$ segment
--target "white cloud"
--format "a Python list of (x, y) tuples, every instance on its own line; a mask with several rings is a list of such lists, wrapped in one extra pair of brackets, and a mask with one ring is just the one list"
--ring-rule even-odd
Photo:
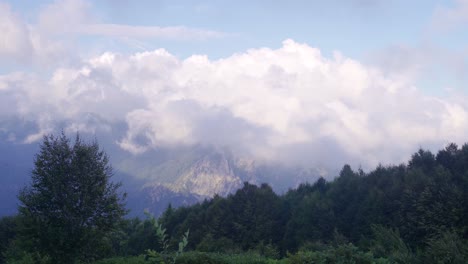
[(41, 64), (43, 65), (51, 63), (56, 64), (57, 61), (62, 61), (62, 59), (64, 48), (60, 41), (53, 40), (44, 35), (38, 28), (33, 25), (25, 23), (22, 18), (11, 9), (9, 5), (0, 3), (0, 30), (2, 33), (0, 35), (0, 63), (10, 67), (12, 64), (27, 65)]
[(89, 38), (84, 42), (105, 45), (106, 41), (117, 40), (127, 45), (141, 49), (145, 47), (144, 41), (150, 39), (163, 39), (184, 41), (191, 40), (203, 40), (222, 37), (227, 35), (217, 31), (179, 26), (160, 27), (156, 26), (142, 26), (102, 23), (98, 16), (94, 14), (91, 2), (84, 0), (57, 0), (41, 9), (34, 23), (26, 23), (20, 15), (14, 12), (8, 4), (0, 3), (0, 53), (0, 65), (12, 66), (12, 60), (19, 65), (35, 65), (42, 70), (65, 65), (72, 65), (81, 60), (84, 54), (89, 54), (89, 50), (83, 51), (80, 40), (82, 36), (90, 36), (96, 38)]
[(21, 61), (27, 60), (31, 55), (33, 47), (31, 41), (29, 37), (29, 31), (26, 24), (24, 24), (20, 18), (15, 14), (7, 4), (0, 3), (0, 58), (12, 58)]
[[(162, 49), (125, 56), (108, 52), (84, 62), (79, 66), (71, 68), (57, 68), (51, 77), (44, 80), (35, 75), (13, 74), (0, 77), (0, 99), (11, 106), (9, 114), (37, 121), (38, 131), (27, 138), (27, 142), (35, 140), (61, 123), (66, 123), (69, 130), (100, 131), (123, 130), (120, 137), (114, 139), (122, 149), (137, 154), (153, 148), (200, 143), (227, 146), (239, 153), (263, 160), (279, 160), (311, 166), (318, 164), (340, 166), (345, 162), (373, 166), (379, 163), (404, 162), (418, 146), (440, 146), (451, 141), (462, 143), (468, 127), (468, 101), (454, 98), (438, 98), (425, 95), (404, 78), (386, 76), (382, 71), (336, 53), (333, 58), (324, 57), (319, 50), (287, 39), (279, 49), (253, 49), (218, 60), (210, 60), (204, 55), (195, 55), (182, 60)], [(116, 127), (125, 122), (126, 127)]]
[(408, 83), (421, 83), (426, 87), (421, 87), (430, 92), (442, 94), (446, 93), (450, 94), (454, 91), (464, 91), (467, 83), (466, 72), (468, 68), (467, 50), (458, 50), (448, 49), (442, 46), (429, 42), (413, 46), (405, 45), (394, 45), (373, 53), (368, 58), (371, 63), (383, 71), (393, 79), (401, 79)]
[(442, 6), (438, 7), (435, 11), (432, 21), (432, 25), (433, 29), (443, 31), (451, 30), (464, 25), (468, 23), (468, 0), (455, 0), (454, 5), (450, 7)]
[(51, 34), (64, 33), (71, 31), (74, 31), (83, 24), (95, 23), (96, 19), (92, 14), (91, 6), (90, 2), (83, 0), (56, 0), (56, 1), (44, 7), (38, 15), (38, 26), (42, 32)]
[(74, 31), (74, 32), (89, 35), (94, 35), (111, 37), (145, 39), (148, 38), (185, 39), (189, 40), (192, 39), (201, 39), (199, 40), (226, 36), (223, 33), (209, 30), (199, 29), (195, 29), (182, 26), (161, 27), (155, 26), (136, 26), (113, 24), (91, 24), (81, 26)]
[(171, 26), (167, 27), (151, 26), (140, 26), (104, 23), (99, 22), (97, 16), (93, 15), (91, 2), (83, 0), (63, 0), (57, 1), (43, 9), (39, 16), (38, 26), (42, 31), (52, 35), (74, 34), (83, 35), (91, 35), (107, 37), (138, 39), (158, 38), (163, 39), (176, 39), (180, 40), (205, 39), (221, 37), (226, 34), (210, 30), (192, 28), (181, 26)]

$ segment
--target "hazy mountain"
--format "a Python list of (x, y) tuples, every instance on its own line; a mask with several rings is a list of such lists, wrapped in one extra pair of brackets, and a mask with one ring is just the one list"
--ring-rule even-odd
[[(115, 172), (114, 180), (123, 182), (122, 190), (128, 193), (127, 206), (131, 210), (130, 215), (142, 215), (145, 209), (157, 214), (161, 213), (170, 203), (175, 207), (193, 204), (216, 195), (226, 196), (240, 188), (245, 181), (256, 184), (266, 182), (273, 186), (276, 192), (281, 193), (298, 184), (306, 181), (313, 182), (320, 176), (325, 176), (324, 171), (284, 166), (277, 164), (258, 163), (254, 160), (237, 157), (227, 149), (203, 146), (199, 145), (188, 147), (183, 147), (152, 150), (140, 155), (132, 155), (122, 150), (104, 139), (101, 145), (109, 155)], [(17, 201), (16, 196), (21, 187), (25, 186), (29, 180), (33, 166), (34, 155), (38, 150), (38, 144), (23, 144), (10, 142), (3, 138), (0, 148), (0, 197), (2, 202), (0, 206), (0, 216), (14, 214), (17, 208)]]
[(325, 170), (310, 169), (283, 166), (278, 164), (258, 164), (252, 160), (235, 157), (229, 150), (209, 147), (195, 146), (196, 147), (167, 151), (161, 150), (157, 153), (153, 153), (156, 162), (151, 162), (151, 154), (130, 157), (120, 163), (120, 169), (127, 173), (134, 172), (137, 179), (143, 183), (141, 187), (129, 193), (129, 200), (138, 199), (137, 203), (130, 202), (130, 206), (138, 216), (145, 208), (157, 214), (166, 207), (169, 202), (174, 206), (189, 205), (215, 195), (225, 196), (236, 191), (246, 181), (254, 184), (267, 183), (273, 186), (274, 190), (279, 193), (283, 193), (289, 188), (294, 187), (303, 182), (314, 182), (318, 177), (327, 175)]

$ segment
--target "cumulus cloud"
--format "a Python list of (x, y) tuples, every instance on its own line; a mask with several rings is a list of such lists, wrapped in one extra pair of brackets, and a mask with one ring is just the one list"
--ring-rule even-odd
[(56, 69), (51, 76), (44, 79), (37, 75), (9, 74), (0, 77), (0, 99), (6, 111), (0, 115), (18, 116), (36, 121), (38, 130), (22, 140), (29, 142), (36, 140), (41, 134), (56, 128), (58, 124), (67, 124), (67, 130), (102, 131), (121, 130), (121, 135), (113, 140), (124, 150), (137, 154), (156, 148), (196, 144), (207, 144), (228, 147), (237, 153), (260, 160), (285, 162), (310, 166), (340, 166), (345, 162), (366, 167), (374, 166), (378, 163), (396, 163), (405, 161), (417, 147), (440, 147), (451, 141), (462, 143), (468, 127), (468, 101), (455, 96), (444, 98), (425, 95), (405, 78), (399, 78), (344, 56), (337, 52), (330, 58), (323, 55), (319, 49), (287, 39), (279, 49), (261, 48), (248, 50), (214, 61), (203, 55), (194, 55), (182, 60), (162, 49), (126, 55), (108, 52), (88, 60), (76, 67)]

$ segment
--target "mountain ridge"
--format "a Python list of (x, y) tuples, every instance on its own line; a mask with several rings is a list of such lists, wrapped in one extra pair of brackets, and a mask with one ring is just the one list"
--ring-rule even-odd
[[(236, 156), (229, 149), (198, 145), (194, 146), (150, 151), (142, 155), (132, 155), (114, 146), (108, 146), (108, 142), (104, 141), (104, 149), (110, 150), (108, 154), (115, 169), (114, 181), (119, 181), (123, 183), (122, 190), (128, 193), (127, 207), (131, 210), (129, 216), (142, 216), (144, 211), (148, 210), (158, 215), (170, 204), (175, 207), (190, 205), (218, 195), (225, 197), (242, 187), (244, 181), (254, 184), (269, 183), (276, 192), (281, 193), (303, 182), (313, 182), (321, 176), (318, 169), (306, 169), (299, 167), (289, 167), (284, 165), (271, 163), (260, 163), (252, 159)], [(33, 164), (34, 156), (38, 148), (38, 144), (17, 144), (10, 142), (1, 142), (0, 165), (0, 172), (2, 176), (0, 180), (2, 204), (0, 215), (10, 215), (15, 213), (18, 202), (16, 196), (20, 188), (28, 183)]]

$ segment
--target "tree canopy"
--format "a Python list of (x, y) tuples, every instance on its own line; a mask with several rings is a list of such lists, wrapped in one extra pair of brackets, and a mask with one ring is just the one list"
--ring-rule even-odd
[(105, 152), (101, 150), (97, 142), (87, 143), (82, 140), (78, 134), (73, 142), (63, 133), (58, 137), (51, 135), (45, 136), (40, 147), (40, 152), (36, 155), (32, 175), (31, 184), (23, 189), (18, 196), (20, 203), (19, 211), (23, 226), (21, 234), (29, 244), (30, 249), (50, 259), (55, 263), (73, 263), (79, 259), (90, 259), (94, 258), (105, 234), (112, 230), (119, 220), (126, 212), (124, 205), (125, 194), (119, 193), (120, 183), (114, 183), (110, 181), (113, 174), (109, 160)]
[[(460, 149), (456, 144), (450, 144), (435, 155), (426, 150), (420, 150), (414, 154), (407, 164), (387, 166), (378, 166), (375, 170), (365, 173), (361, 170), (353, 171), (349, 165), (345, 165), (338, 176), (332, 181), (327, 181), (321, 178), (313, 184), (304, 183), (282, 195), (271, 192), (271, 188), (265, 184), (259, 187), (246, 183), (243, 188), (225, 198), (216, 197), (201, 204), (175, 210), (170, 207), (170, 213), (163, 214), (162, 223), (167, 226), (169, 233), (178, 236), (186, 229), (193, 230), (189, 248), (206, 251), (253, 250), (266, 244), (278, 249), (281, 253), (294, 252), (315, 243), (334, 244), (336, 239), (360, 245), (365, 248), (373, 244), (372, 237), (377, 233), (398, 235), (397, 242), (403, 241), (409, 250), (422, 250), (431, 245), (443, 245), (432, 242), (445, 237), (463, 239), (468, 239), (468, 164), (468, 144), (463, 145)], [(374, 226), (390, 228), (387, 232)], [(389, 242), (381, 239), (382, 244)]]
[[(406, 164), (384, 166), (380, 165), (370, 172), (354, 171), (349, 165), (345, 165), (338, 176), (330, 181), (320, 178), (314, 183), (304, 183), (278, 196), (268, 184), (255, 185), (246, 182), (243, 187), (226, 197), (217, 196), (192, 206), (176, 208), (169, 206), (159, 219), (141, 220), (137, 218), (118, 221), (124, 212), (122, 196), (117, 193), (118, 185), (108, 182), (112, 172), (105, 155), (95, 143), (85, 145), (78, 136), (73, 144), (63, 135), (46, 137), (36, 158), (31, 185), (20, 193), (21, 204), (19, 217), (0, 219), (0, 250), (6, 250), (5, 260), (25, 260), (15, 255), (18, 250), (30, 249), (29, 260), (18, 263), (73, 263), (75, 259), (88, 260), (103, 256), (122, 256), (114, 259), (102, 260), (95, 263), (150, 263), (156, 259), (171, 259), (178, 263), (428, 263), (468, 263), (468, 143), (460, 147), (452, 143), (435, 155), (427, 150), (418, 150)], [(181, 237), (185, 239), (183, 244), (190, 252), (175, 256), (166, 248), (177, 248)], [(97, 252), (107, 252), (99, 256)]]

